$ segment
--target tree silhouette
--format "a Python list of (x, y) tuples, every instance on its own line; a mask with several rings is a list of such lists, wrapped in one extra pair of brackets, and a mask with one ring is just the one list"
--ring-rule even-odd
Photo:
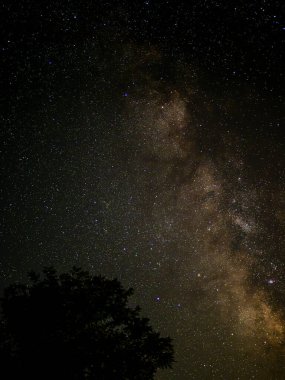
[(74, 268), (68, 273), (58, 275), (54, 268), (45, 268), (42, 277), (33, 272), (29, 274), (30, 284), (14, 284), (5, 289), (2, 300), (1, 341), (0, 347), (2, 360), (0, 379), (69, 379), (140, 380), (153, 379), (157, 368), (170, 368), (173, 361), (173, 347), (170, 338), (163, 338), (151, 328), (148, 318), (142, 318), (138, 307), (133, 309), (128, 306), (128, 298), (134, 293), (132, 289), (125, 290), (118, 280), (109, 280), (100, 276), (94, 276), (78, 268)]

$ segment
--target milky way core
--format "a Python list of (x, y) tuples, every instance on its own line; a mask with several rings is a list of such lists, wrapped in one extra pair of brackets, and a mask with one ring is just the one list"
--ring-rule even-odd
[[(275, 273), (280, 263), (272, 259), (272, 246), (260, 243), (267, 232), (265, 218), (274, 218), (271, 203), (266, 204), (264, 199), (269, 191), (270, 181), (266, 176), (257, 179), (251, 174), (252, 166), (247, 149), (252, 149), (244, 140), (248, 137), (234, 129), (229, 123), (247, 123), (238, 116), (243, 99), (238, 100), (205, 94), (200, 87), (194, 69), (184, 68), (190, 74), (183, 81), (183, 86), (172, 86), (148, 79), (145, 87), (129, 96), (126, 102), (126, 144), (131, 144), (136, 154), (131, 171), (135, 170), (140, 178), (140, 196), (143, 200), (146, 226), (142, 236), (143, 240), (149, 240), (149, 252), (145, 253), (142, 265), (152, 269), (151, 281), (158, 282), (159, 305), (154, 306), (155, 315), (168, 307), (170, 316), (164, 323), (177, 339), (177, 361), (191, 361), (191, 372), (179, 373), (179, 378), (209, 378), (209, 367), (213, 378), (270, 378), (282, 374), (284, 347), (284, 316), (281, 308), (274, 303), (272, 289), (276, 284)], [(252, 114), (252, 105), (248, 104), (242, 112)], [(277, 233), (266, 237), (270, 240), (278, 238)], [(262, 122), (257, 116), (250, 124)], [(177, 77), (184, 75), (178, 68)], [(229, 373), (229, 366), (235, 369)]]

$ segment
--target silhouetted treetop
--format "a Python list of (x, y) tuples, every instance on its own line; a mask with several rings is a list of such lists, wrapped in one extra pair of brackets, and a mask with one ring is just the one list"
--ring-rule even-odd
[(125, 290), (118, 280), (110, 280), (100, 276), (92, 276), (90, 273), (74, 267), (69, 273), (58, 274), (54, 268), (45, 268), (42, 277), (34, 272), (29, 273), (30, 284), (14, 284), (6, 288), (2, 300), (1, 341), (1, 354), (3, 362), (1, 379), (27, 378), (32, 379), (94, 379), (103, 380), (153, 379), (157, 369), (171, 367), (173, 360), (173, 348), (170, 338), (164, 338), (152, 329), (147, 318), (140, 317), (140, 307), (130, 308), (127, 302), (133, 292), (132, 288)]

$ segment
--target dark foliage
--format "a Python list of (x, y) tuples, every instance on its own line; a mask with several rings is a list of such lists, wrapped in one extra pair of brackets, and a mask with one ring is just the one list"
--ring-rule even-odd
[(117, 280), (109, 280), (103, 277), (91, 275), (75, 267), (71, 272), (58, 275), (52, 267), (43, 271), (43, 278), (30, 272), (30, 285), (18, 284), (9, 286), (5, 291), (2, 301), (1, 342), (1, 353), (2, 361), (0, 379), (96, 379), (101, 380), (153, 379), (156, 369), (170, 367), (173, 360), (173, 349), (170, 338), (163, 338), (149, 326), (149, 319), (139, 317), (140, 309), (128, 307), (128, 299), (133, 289), (125, 290)]

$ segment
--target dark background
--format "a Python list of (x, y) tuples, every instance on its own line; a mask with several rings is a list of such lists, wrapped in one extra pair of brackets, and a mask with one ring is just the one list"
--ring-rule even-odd
[[(148, 1), (6, 1), (1, 6), (2, 67), (1, 104), (1, 251), (0, 262), (1, 288), (12, 281), (24, 279), (27, 271), (51, 264), (64, 271), (75, 264), (97, 273), (118, 278), (127, 286), (133, 286), (136, 291), (134, 302), (141, 304), (145, 313), (164, 334), (173, 336), (178, 361), (172, 372), (161, 375), (162, 379), (253, 379), (284, 378), (283, 349), (284, 272), (285, 188), (284, 165), (284, 105), (285, 4), (281, 1)], [(281, 334), (277, 333), (273, 326), (280, 326)], [(258, 328), (252, 329), (251, 320)]]

